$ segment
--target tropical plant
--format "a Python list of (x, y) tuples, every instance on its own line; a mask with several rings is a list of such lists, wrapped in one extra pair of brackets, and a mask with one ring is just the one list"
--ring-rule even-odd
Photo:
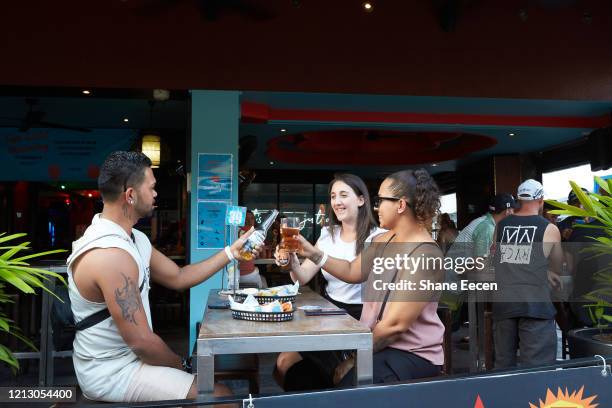
[[(47, 270), (32, 267), (25, 261), (67, 251), (60, 249), (18, 256), (29, 249), (30, 242), (13, 243), (8, 241), (13, 241), (28, 235), (24, 233), (9, 235), (0, 232), (0, 250), (6, 250), (0, 257), (0, 306), (12, 302), (10, 296), (5, 292), (7, 284), (11, 285), (23, 292), (29, 294), (35, 294), (35, 289), (39, 288), (48, 292), (59, 299), (56, 295), (45, 286), (45, 281), (56, 277), (65, 285), (65, 281), (61, 275)], [(19, 339), (31, 348), (36, 350), (35, 346), (22, 332), (15, 322), (7, 317), (4, 311), (0, 311), (0, 332), (4, 332)], [(14, 373), (19, 368), (19, 364), (8, 347), (0, 343), (0, 360), (10, 366)]]
[[(582, 207), (573, 206), (552, 200), (546, 200), (549, 204), (562, 209), (550, 211), (554, 214), (565, 215), (591, 219), (599, 221), (599, 223), (576, 224), (577, 228), (589, 228), (601, 230), (605, 233), (597, 237), (589, 237), (596, 242), (583, 250), (594, 256), (612, 255), (612, 179), (604, 180), (595, 176), (596, 182), (607, 195), (585, 192), (574, 182), (569, 182)], [(612, 316), (607, 314), (605, 310), (612, 310), (612, 263), (593, 274), (593, 280), (598, 288), (584, 295), (583, 299), (591, 303), (585, 304), (594, 326), (601, 329), (609, 326), (612, 321)]]

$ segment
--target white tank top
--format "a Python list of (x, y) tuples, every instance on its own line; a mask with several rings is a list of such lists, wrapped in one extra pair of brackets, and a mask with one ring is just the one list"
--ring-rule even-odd
[[(334, 230), (334, 236), (330, 235), (329, 227), (326, 227), (321, 230), (321, 234), (317, 242), (317, 247), (326, 252), (330, 256), (352, 262), (355, 258), (356, 241), (346, 242), (341, 239), (341, 227), (337, 226)], [(323, 276), (328, 282), (326, 289), (327, 294), (333, 299), (340, 302), (348, 304), (362, 304), (361, 291), (361, 284), (347, 283), (335, 277), (323, 269), (321, 269)], [(374, 228), (368, 239), (381, 233), (386, 232), (386, 230), (378, 228)]]
[[(74, 342), (73, 362), (79, 384), (86, 397), (97, 400), (114, 401), (122, 400), (134, 369), (138, 366), (139, 360), (124, 341), (113, 319), (111, 317), (85, 330), (77, 331)], [(134, 241), (121, 226), (111, 221), (103, 218), (96, 214), (83, 237), (73, 243), (73, 251), (68, 260), (68, 283), (72, 310), (76, 323), (108, 306), (103, 302), (93, 302), (86, 299), (79, 293), (72, 276), (72, 266), (75, 260), (87, 251), (96, 248), (120, 248), (129, 253), (135, 261), (139, 270), (138, 285), (144, 284), (141, 296), (143, 306), (149, 325), (152, 331), (151, 315), (148, 295), (150, 287), (149, 282), (150, 278), (149, 267), (152, 250), (148, 237), (138, 230), (132, 229)]]

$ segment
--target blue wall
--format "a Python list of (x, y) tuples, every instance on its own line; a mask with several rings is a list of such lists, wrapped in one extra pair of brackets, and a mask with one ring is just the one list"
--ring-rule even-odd
[[(239, 91), (192, 91), (192, 122), (191, 145), (191, 190), (190, 199), (191, 209), (189, 222), (190, 228), (190, 243), (189, 247), (190, 263), (195, 263), (203, 260), (215, 254), (218, 250), (209, 250), (197, 249), (197, 166), (199, 153), (233, 153), (232, 192), (232, 203), (237, 205), (238, 199), (238, 146), (240, 111)], [(196, 338), (195, 327), (196, 323), (202, 320), (209, 290), (222, 287), (222, 271), (219, 271), (208, 280), (191, 289), (190, 296), (190, 322), (189, 327), (190, 337), (189, 350), (192, 350)]]

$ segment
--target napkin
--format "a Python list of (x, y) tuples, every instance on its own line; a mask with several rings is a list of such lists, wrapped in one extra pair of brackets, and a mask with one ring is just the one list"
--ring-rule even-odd
[(248, 295), (243, 303), (235, 302), (232, 296), (228, 296), (230, 304), (230, 308), (233, 310), (251, 312), (270, 312), (279, 313), (283, 311), (280, 303), (276, 299), (274, 302), (263, 305), (260, 305), (257, 301), (252, 295)]
[(258, 312), (262, 309), (257, 300), (252, 295), (248, 295), (246, 299), (241, 303), (235, 302), (231, 294), (228, 298), (230, 304), (230, 308), (233, 310), (252, 312)]

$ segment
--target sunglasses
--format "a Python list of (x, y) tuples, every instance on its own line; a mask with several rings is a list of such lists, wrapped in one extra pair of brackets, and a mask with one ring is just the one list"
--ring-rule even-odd
[(373, 205), (374, 209), (378, 209), (379, 208), (382, 201), (386, 200), (391, 201), (396, 201), (394, 202), (401, 200), (401, 198), (393, 197), (378, 196), (374, 196), (373, 201)]

